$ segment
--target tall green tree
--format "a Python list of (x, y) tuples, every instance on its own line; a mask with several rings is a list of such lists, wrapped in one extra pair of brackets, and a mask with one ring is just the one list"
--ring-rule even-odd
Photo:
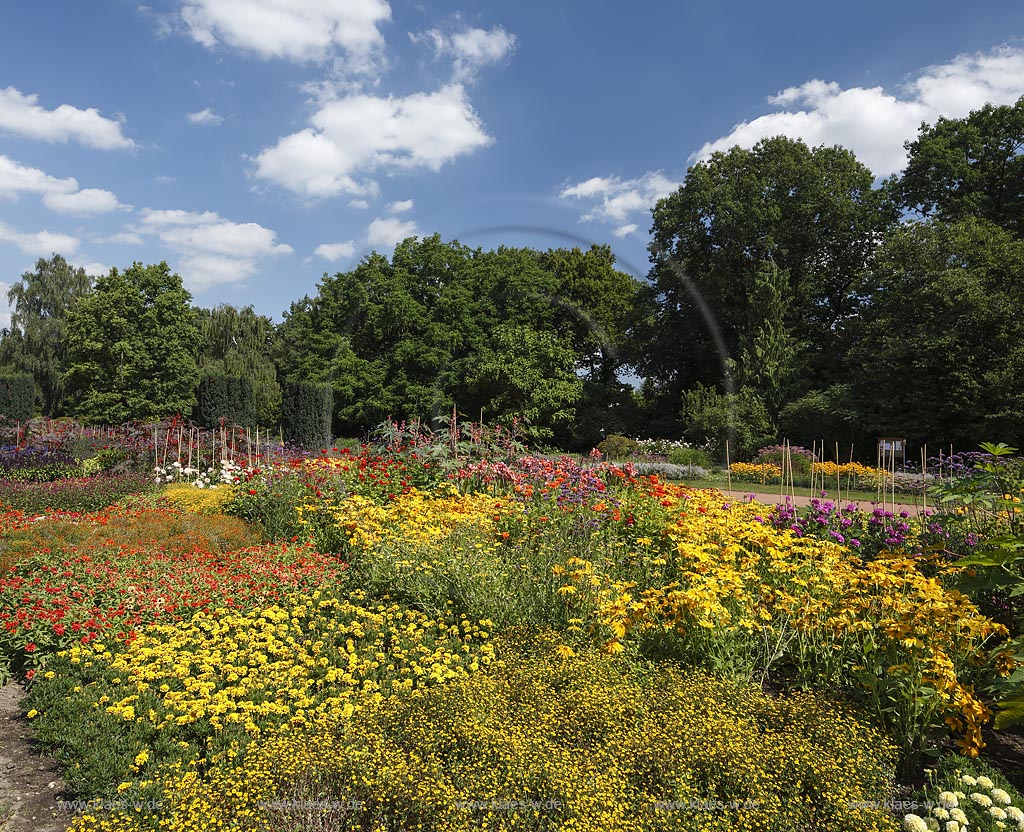
[(271, 351), (275, 336), (275, 327), (270, 318), (256, 313), (252, 306), (237, 308), (226, 303), (212, 309), (196, 309), (200, 338), (198, 364), (201, 375), (241, 377), (251, 381), (255, 398), (256, 423), (273, 428), (279, 424), (281, 400), (281, 391)]
[(200, 336), (190, 295), (177, 274), (172, 273), (166, 262), (147, 266), (137, 262), (123, 272), (113, 268), (108, 275), (98, 278), (92, 293), (80, 301), (68, 317), (66, 331), (68, 369), (65, 376), (72, 412), (88, 423), (116, 423), (132, 420), (153, 420), (180, 413), (189, 414), (195, 405), (195, 391), (199, 376), (196, 358)]
[(39, 407), (44, 415), (54, 417), (62, 415), (64, 388), (62, 377), (66, 369), (65, 328), (67, 318), (80, 299), (88, 295), (93, 281), (83, 269), (71, 266), (62, 256), (55, 254), (50, 258), (37, 260), (35, 271), (24, 273), (19, 282), (14, 284), (6, 294), (11, 311), (11, 324), (0, 342), (0, 365), (31, 375), (35, 382)]
[(908, 162), (903, 175), (892, 183), (893, 191), (903, 206), (917, 211), (921, 216), (952, 222), (973, 217), (988, 220), (1020, 236), (1024, 233), (1024, 96), (1012, 106), (996, 106), (989, 104), (961, 119), (939, 118), (934, 125), (922, 124), (917, 139), (906, 143)]
[(890, 234), (879, 253), (864, 294), (869, 297), (849, 359), (854, 397), (864, 428), (876, 435), (902, 435), (937, 447), (952, 442), (963, 448), (974, 448), (984, 437), (997, 437), (1015, 445), (1024, 440), (1024, 426), (1019, 415), (1024, 411), (1024, 302), (1024, 240), (985, 220), (968, 219), (955, 223), (913, 223)]
[(764, 330), (760, 348), (772, 350), (771, 361), (787, 360), (791, 365), (771, 370), (777, 378), (790, 377), (794, 394), (828, 384), (842, 362), (842, 336), (857, 307), (856, 288), (881, 233), (896, 223), (897, 211), (885, 192), (873, 188), (873, 174), (849, 151), (839, 147), (808, 148), (803, 142), (780, 137), (763, 140), (750, 150), (737, 147), (692, 166), (680, 188), (655, 206), (649, 289), (644, 300), (647, 314), (637, 327), (633, 350), (640, 375), (648, 378), (668, 409), (675, 412), (683, 389), (722, 383), (727, 356), (742, 363), (745, 348), (752, 359), (757, 353), (751, 334)]

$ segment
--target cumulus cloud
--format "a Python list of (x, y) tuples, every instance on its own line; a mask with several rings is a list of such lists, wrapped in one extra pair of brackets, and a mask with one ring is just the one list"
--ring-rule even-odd
[(621, 238), (636, 230), (637, 225), (628, 220), (651, 210), (657, 201), (673, 192), (680, 184), (666, 176), (661, 171), (647, 172), (637, 179), (623, 180), (618, 177), (595, 177), (576, 184), (564, 186), (558, 195), (563, 199), (573, 199), (582, 201), (592, 206), (580, 219), (585, 222), (596, 220), (619, 224), (614, 233)]
[(219, 125), (223, 122), (223, 118), (207, 107), (200, 111), (186, 114), (186, 118), (190, 123), (200, 125), (210, 125), (214, 126)]
[(120, 203), (116, 195), (109, 191), (101, 189), (85, 189), (70, 193), (53, 192), (44, 194), (43, 203), (52, 210), (58, 213), (82, 216), (88, 216), (108, 213), (119, 209), (130, 210), (130, 206)]
[(690, 161), (704, 160), (716, 151), (724, 151), (736, 145), (748, 148), (765, 138), (780, 135), (803, 140), (810, 146), (838, 144), (848, 148), (878, 176), (887, 176), (901, 170), (907, 164), (903, 143), (915, 137), (922, 122), (932, 123), (939, 117), (960, 118), (988, 103), (999, 105), (1015, 103), (1024, 90), (1024, 48), (1001, 47), (988, 52), (958, 56), (947, 63), (926, 68), (895, 92), (879, 87), (852, 87), (844, 89), (837, 83), (814, 79), (784, 90), (768, 98), (768, 104), (783, 111), (764, 115), (736, 125), (727, 135), (705, 144), (690, 157)]
[(15, 246), (25, 254), (35, 257), (48, 257), (55, 253), (70, 257), (78, 248), (81, 241), (77, 238), (63, 233), (47, 231), (31, 232), (22, 232), (4, 222), (0, 221), (0, 243), (7, 243)]
[(406, 212), (412, 209), (414, 205), (414, 200), (410, 199), (408, 200), (392, 202), (387, 209), (388, 213), (393, 214), (397, 214)]
[(314, 251), (315, 255), (331, 262), (336, 262), (348, 259), (352, 257), (356, 250), (356, 243), (350, 240), (343, 242), (318, 245)]
[(438, 29), (432, 29), (420, 34), (409, 34), (414, 43), (425, 41), (431, 43), (438, 57), (447, 56), (453, 60), (453, 72), (456, 80), (471, 82), (484, 67), (497, 64), (507, 59), (515, 49), (517, 40), (515, 36), (499, 26), (488, 30), (477, 28), (468, 28), (458, 32), (447, 34)]
[(408, 237), (417, 236), (418, 230), (415, 221), (403, 221), (396, 217), (379, 217), (370, 223), (367, 232), (367, 245), (372, 248), (391, 248)]
[(143, 238), (137, 233), (133, 232), (122, 232), (111, 235), (105, 237), (97, 238), (96, 242), (109, 244), (122, 245), (142, 245), (144, 242)]
[(89, 262), (85, 263), (79, 263), (73, 264), (76, 268), (79, 267), (84, 269), (87, 275), (97, 277), (109, 274), (111, 268), (104, 264), (97, 262)]
[(433, 93), (415, 93), (403, 98), (360, 94), (348, 96), (326, 104), (313, 115), (310, 127), (282, 138), (275, 146), (264, 149), (257, 157), (255, 175), (308, 197), (328, 197), (344, 193), (359, 197), (372, 197), (379, 193), (379, 185), (364, 174), (380, 171), (391, 173), (421, 168), (436, 171), (446, 163), (491, 144), (493, 140), (485, 131), (461, 84), (450, 84)]
[(95, 108), (82, 110), (65, 103), (50, 111), (38, 104), (38, 96), (23, 94), (13, 86), (0, 90), (0, 130), (34, 139), (64, 143), (73, 140), (92, 148), (108, 150), (113, 149), (132, 149), (136, 144), (123, 134), (121, 124), (114, 120), (101, 116)]
[(61, 179), (53, 177), (38, 169), (25, 166), (0, 154), (0, 198), (16, 199), (23, 193), (31, 193), (39, 195), (46, 206), (57, 213), (85, 216), (107, 213), (119, 209), (130, 210), (131, 206), (123, 205), (112, 192), (100, 189), (80, 189), (77, 180), (72, 177)]
[(293, 253), (290, 245), (276, 243), (276, 233), (256, 223), (237, 223), (224, 219), (218, 213), (145, 208), (140, 213), (140, 223), (136, 231), (141, 235), (153, 235), (180, 256), (179, 266), (184, 282), (191, 288), (201, 290), (214, 285), (237, 282), (256, 272), (260, 258)]
[(323, 61), (339, 50), (350, 53), (357, 61), (384, 45), (379, 26), (390, 19), (391, 11), (387, 0), (215, 0), (184, 0), (181, 10), (181, 17), (192, 39), (210, 49), (220, 45), (254, 54), (263, 59), (277, 58), (298, 62)]
[(11, 310), (7, 302), (7, 293), (11, 287), (9, 283), (0, 281), (0, 328), (9, 329), (11, 322)]

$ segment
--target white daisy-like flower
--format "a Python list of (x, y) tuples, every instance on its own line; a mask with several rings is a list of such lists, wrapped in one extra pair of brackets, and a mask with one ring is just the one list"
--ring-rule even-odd
[(969, 775), (961, 775), (960, 779), (964, 784), (968, 785), (973, 786), (977, 785), (977, 780)]
[(966, 798), (966, 794), (959, 790), (955, 790), (954, 793), (960, 801)]
[(993, 805), (992, 799), (986, 795), (978, 792), (970, 794), (970, 799), (975, 803), (983, 808), (987, 808)]
[(907, 814), (904, 818), (904, 828), (909, 832), (929, 832), (928, 827), (924, 820), (920, 817), (914, 814)]
[(1009, 819), (1017, 823), (1021, 823), (1024, 822), (1024, 811), (1017, 807), (1013, 806), (1007, 806), (1009, 807), (1005, 810)]
[(945, 823), (945, 828), (946, 832), (961, 832), (962, 828), (960, 823), (956, 821), (952, 820)]
[(988, 814), (992, 817), (998, 820), (1005, 820), (1007, 816), (1006, 812), (1001, 808), (997, 806), (993, 806), (988, 809)]
[(985, 776), (979, 776), (977, 779), (977, 785), (983, 788), (990, 790), (994, 788), (994, 783), (989, 777)]
[(958, 808), (950, 809), (950, 816), (952, 820), (962, 824), (967, 824), (968, 820), (962, 809)]
[(1011, 798), (1007, 792), (999, 788), (995, 788), (990, 791), (993, 800), (997, 803), (1004, 805), (1009, 805), (1011, 802)]
[(950, 817), (950, 813), (945, 807), (939, 806), (932, 810), (933, 816), (941, 820), (948, 820)]
[(959, 805), (957, 795), (950, 791), (942, 791), (938, 797), (938, 801), (941, 806), (945, 808), (954, 808)]

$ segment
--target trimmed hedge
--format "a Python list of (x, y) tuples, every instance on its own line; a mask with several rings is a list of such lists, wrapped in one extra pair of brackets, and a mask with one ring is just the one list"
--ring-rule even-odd
[(333, 407), (333, 392), (330, 384), (320, 384), (286, 381), (282, 385), (282, 403), (281, 407), (282, 431), (285, 441), (295, 443), (308, 450), (323, 448), (329, 444), (331, 436), (331, 422)]
[(33, 376), (28, 374), (5, 374), (0, 376), (0, 415), (12, 421), (25, 421), (31, 419), (34, 414), (35, 392), (35, 384)]
[(203, 377), (197, 388), (197, 403), (194, 414), (195, 421), (207, 428), (218, 426), (223, 418), (226, 423), (248, 427), (254, 426), (256, 422), (256, 409), (255, 390), (252, 380), (245, 377), (220, 374), (211, 374)]

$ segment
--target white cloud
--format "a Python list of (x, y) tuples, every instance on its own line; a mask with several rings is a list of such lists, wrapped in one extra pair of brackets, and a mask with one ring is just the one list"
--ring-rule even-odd
[(343, 242), (328, 244), (320, 244), (314, 251), (315, 255), (331, 262), (336, 262), (350, 258), (356, 251), (356, 243), (352, 240)]
[(180, 256), (180, 269), (184, 282), (191, 288), (200, 290), (219, 284), (236, 282), (256, 272), (260, 258), (293, 253), (292, 246), (276, 243), (276, 233), (256, 223), (237, 223), (224, 219), (218, 213), (145, 208), (140, 213), (139, 234), (152, 234)]
[(409, 200), (392, 202), (387, 208), (388, 213), (393, 214), (405, 213), (414, 207), (414, 200), (410, 199)]
[(454, 77), (458, 80), (471, 81), (484, 67), (499, 63), (507, 59), (515, 49), (518, 39), (499, 26), (489, 30), (470, 28), (451, 34), (446, 34), (437, 29), (432, 29), (420, 35), (409, 34), (414, 43), (426, 40), (432, 44), (437, 56), (450, 56), (453, 61)]
[(256, 159), (256, 176), (269, 180), (308, 197), (326, 197), (345, 193), (364, 198), (380, 193), (376, 181), (357, 177), (378, 170), (392, 172), (424, 168), (435, 171), (457, 157), (490, 145), (494, 141), (485, 131), (461, 84), (450, 84), (433, 93), (416, 93), (403, 98), (353, 95), (326, 104), (312, 116), (312, 126), (283, 138), (275, 146), (264, 149)]
[(354, 199), (349, 202), (349, 206), (353, 208), (360, 209), (366, 209), (370, 207), (369, 201), (362, 199)]
[(40, 195), (44, 204), (51, 210), (60, 213), (84, 216), (101, 214), (120, 209), (130, 210), (131, 206), (123, 205), (112, 192), (101, 189), (80, 189), (76, 178), (57, 179), (38, 169), (25, 166), (0, 154), (0, 198), (17, 199), (21, 193), (34, 193)]
[(1015, 103), (1024, 91), (1024, 48), (1000, 47), (989, 52), (958, 56), (948, 63), (927, 68), (903, 86), (898, 95), (879, 87), (852, 87), (844, 90), (836, 83), (816, 79), (782, 91), (767, 100), (770, 105), (786, 109), (737, 124), (726, 136), (707, 143), (689, 158), (692, 162), (707, 159), (714, 151), (725, 151), (735, 145), (750, 148), (763, 138), (780, 135), (803, 140), (810, 146), (839, 144), (849, 149), (878, 176), (887, 176), (901, 170), (907, 161), (903, 143), (916, 137), (921, 122), (933, 123), (938, 117), (960, 118), (988, 103), (999, 105)]
[(110, 267), (98, 262), (92, 262), (88, 263), (74, 264), (77, 267), (83, 268), (87, 275), (97, 277), (107, 275), (110, 271)]
[(95, 242), (102, 243), (120, 245), (142, 245), (144, 242), (143, 238), (137, 233), (133, 232), (120, 232), (106, 237), (98, 238)]
[(74, 178), (60, 179), (53, 177), (38, 169), (25, 166), (3, 155), (0, 155), (0, 198), (16, 199), (20, 193), (55, 194), (75, 192), (78, 188), (78, 182)]
[(378, 27), (391, 18), (390, 5), (384, 0), (184, 0), (181, 15), (191, 37), (197, 42), (210, 49), (220, 45), (252, 53), (263, 59), (278, 58), (301, 62), (325, 60), (339, 48), (353, 54), (357, 59), (383, 47), (383, 38)]
[(116, 195), (109, 191), (101, 189), (84, 189), (73, 193), (46, 193), (43, 197), (44, 204), (52, 210), (59, 213), (86, 216), (108, 213), (118, 209), (130, 210), (131, 206), (120, 203)]
[(416, 223), (412, 221), (403, 221), (395, 217), (379, 217), (370, 223), (367, 233), (367, 245), (373, 248), (392, 248), (398, 243), (409, 237), (417, 235), (418, 231)]
[(64, 103), (53, 110), (47, 110), (38, 104), (38, 95), (24, 95), (14, 87), (0, 89), (0, 130), (31, 138), (54, 142), (78, 141), (84, 145), (99, 149), (133, 149), (136, 143), (123, 135), (121, 126), (117, 121), (103, 117), (95, 108), (83, 110)]
[(36, 257), (48, 257), (55, 253), (61, 254), (66, 257), (72, 255), (77, 249), (81, 241), (76, 237), (57, 232), (46, 231), (32, 232), (28, 233), (20, 231), (0, 220), (0, 243), (12, 244), (28, 255)]
[(167, 185), (171, 184), (175, 182), (175, 177), (167, 175), (156, 175), (153, 181), (158, 184), (163, 185)]
[(620, 237), (636, 230), (636, 224), (626, 222), (637, 214), (650, 211), (658, 200), (670, 194), (677, 188), (679, 183), (667, 177), (660, 171), (653, 171), (633, 180), (622, 180), (617, 177), (595, 177), (576, 184), (563, 187), (559, 194), (562, 199), (576, 199), (595, 203), (591, 209), (581, 217), (582, 222), (598, 220), (619, 224), (615, 232)]
[(619, 238), (623, 238), (636, 232), (639, 226), (635, 223), (629, 223), (616, 228), (612, 230), (613, 235)]
[(205, 125), (218, 125), (223, 122), (223, 118), (207, 107), (200, 111), (186, 114), (186, 118), (191, 124)]

